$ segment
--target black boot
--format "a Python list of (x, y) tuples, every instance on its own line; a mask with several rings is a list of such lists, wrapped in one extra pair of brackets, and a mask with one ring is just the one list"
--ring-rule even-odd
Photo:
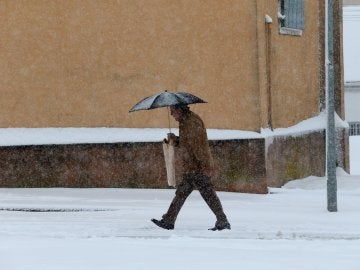
[(216, 221), (215, 226), (213, 228), (209, 228), (209, 230), (215, 231), (219, 230), (220, 232), (220, 230), (229, 229), (230, 231), (231, 227), (231, 226), (229, 222), (227, 221)]
[(174, 228), (174, 224), (171, 224), (164, 221), (163, 219), (159, 220), (155, 219), (151, 219), (152, 222), (158, 226), (164, 229), (171, 230), (175, 229)]

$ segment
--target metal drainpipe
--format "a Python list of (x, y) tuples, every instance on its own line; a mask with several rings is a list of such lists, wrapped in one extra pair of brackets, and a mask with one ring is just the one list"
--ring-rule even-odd
[(266, 15), (265, 18), (266, 38), (266, 65), (267, 85), (267, 121), (268, 129), (269, 127), (272, 131), (272, 111), (271, 90), (271, 32), (272, 18), (268, 15)]

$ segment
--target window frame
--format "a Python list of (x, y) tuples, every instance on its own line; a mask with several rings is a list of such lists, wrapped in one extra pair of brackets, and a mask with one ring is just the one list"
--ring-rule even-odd
[(295, 2), (290, 2), (292, 0), (279, 0), (278, 3), (278, 13), (279, 29), (279, 33), (285, 35), (302, 36), (303, 32), (305, 28), (305, 0), (300, 0), (298, 1), (303, 1), (302, 4), (302, 13), (303, 11), (302, 18), (302, 27), (298, 28), (288, 27), (286, 22), (286, 9), (285, 11), (286, 6), (286, 1), (289, 1), (287, 4), (288, 5)]
[(360, 122), (349, 122), (349, 136), (359, 136), (360, 134)]

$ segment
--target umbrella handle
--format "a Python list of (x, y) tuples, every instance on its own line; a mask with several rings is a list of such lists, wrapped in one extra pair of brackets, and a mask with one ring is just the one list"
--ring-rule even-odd
[(169, 106), (167, 106), (168, 115), (168, 119), (169, 133), (171, 133), (170, 120), (170, 113)]

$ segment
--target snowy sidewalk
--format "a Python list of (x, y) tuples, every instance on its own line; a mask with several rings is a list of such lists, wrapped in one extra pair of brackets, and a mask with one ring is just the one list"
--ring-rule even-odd
[(325, 182), (325, 178), (310, 178), (289, 183), (286, 188), (272, 189), (270, 194), (264, 195), (233, 193), (219, 193), (232, 225), (232, 231), (213, 232), (206, 230), (215, 223), (213, 215), (202, 200), (197, 190), (190, 196), (180, 214), (174, 231), (168, 231), (157, 228), (149, 221), (153, 217), (160, 217), (167, 208), (175, 190), (97, 189), (0, 189), (0, 269), (149, 269), (185, 269), (241, 269), (302, 269), (360, 269), (358, 257), (360, 250), (360, 177), (339, 176), (339, 191), (338, 195), (339, 213), (330, 213), (326, 211), (326, 191), (323, 187)]

